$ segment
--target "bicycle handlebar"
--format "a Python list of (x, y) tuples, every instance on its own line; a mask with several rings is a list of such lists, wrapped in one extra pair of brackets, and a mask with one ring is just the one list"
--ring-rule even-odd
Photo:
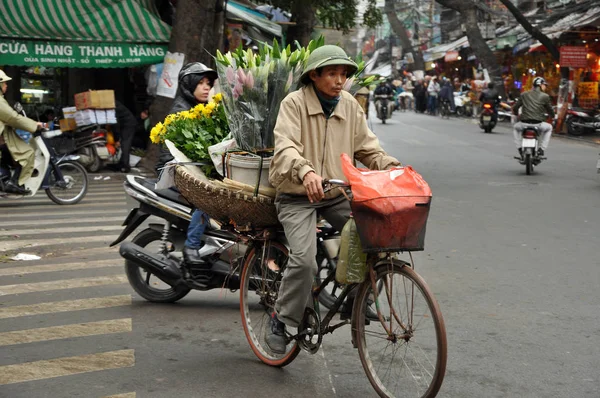
[(324, 190), (324, 193), (326, 193), (337, 187), (345, 188), (349, 188), (351, 185), (347, 182), (343, 180), (339, 179), (323, 179), (322, 182), (322, 186)]

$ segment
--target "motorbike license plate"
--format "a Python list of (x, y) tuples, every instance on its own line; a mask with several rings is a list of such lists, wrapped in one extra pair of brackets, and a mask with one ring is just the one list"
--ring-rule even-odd
[(522, 142), (522, 147), (525, 148), (535, 148), (536, 146), (536, 140), (534, 139), (523, 139)]
[(491, 121), (492, 117), (491, 119), (491, 116), (483, 116), (483, 121), (487, 122)]

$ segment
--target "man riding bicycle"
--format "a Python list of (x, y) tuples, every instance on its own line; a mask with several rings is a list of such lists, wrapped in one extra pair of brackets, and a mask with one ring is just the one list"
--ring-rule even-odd
[(536, 125), (542, 137), (538, 154), (542, 158), (549, 144), (552, 132), (552, 125), (545, 122), (547, 115), (553, 119), (554, 113), (551, 103), (550, 96), (545, 92), (548, 86), (544, 78), (538, 77), (533, 80), (533, 89), (527, 92), (523, 93), (517, 101), (513, 109), (513, 113), (517, 115), (520, 108), (522, 107), (520, 122), (514, 124), (514, 140), (522, 159), (523, 156), (521, 146), (522, 141), (521, 133), (529, 125)]
[[(340, 232), (350, 215), (350, 205), (346, 198), (337, 190), (324, 193), (322, 185), (324, 179), (340, 178), (343, 174), (340, 155), (346, 153), (370, 169), (381, 170), (400, 165), (399, 161), (384, 152), (374, 134), (369, 130), (363, 109), (351, 94), (342, 90), (347, 78), (357, 71), (357, 66), (339, 46), (325, 45), (313, 51), (310, 55), (301, 79), (303, 87), (287, 96), (282, 102), (274, 132), (275, 138), (275, 151), (270, 168), (269, 179), (278, 192), (275, 203), (279, 218), (290, 246), (289, 260), (281, 284), (278, 297), (265, 340), (269, 348), (275, 353), (285, 353), (287, 341), (285, 334), (286, 326), (298, 327), (306, 308), (317, 269), (316, 257), (317, 245), (315, 234), (318, 212)], [(347, 301), (344, 312), (351, 312), (353, 305)]]

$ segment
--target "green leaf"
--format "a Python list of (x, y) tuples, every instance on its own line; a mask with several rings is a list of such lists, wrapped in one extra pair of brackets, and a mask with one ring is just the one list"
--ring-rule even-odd
[(274, 39), (272, 53), (272, 57), (277, 59), (281, 57), (281, 53), (280, 52), (278, 43), (276, 39)]

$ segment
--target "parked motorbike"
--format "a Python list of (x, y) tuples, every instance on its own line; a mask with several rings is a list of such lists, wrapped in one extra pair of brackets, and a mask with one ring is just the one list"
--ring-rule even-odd
[(377, 112), (377, 116), (382, 122), (382, 124), (385, 124), (387, 120), (391, 118), (392, 110), (393, 112), (393, 107), (390, 102), (392, 96), (382, 95), (375, 95), (375, 99), (376, 103), (375, 102)]
[[(55, 203), (61, 205), (69, 205), (78, 203), (85, 197), (88, 187), (88, 178), (87, 173), (83, 166), (78, 163), (79, 156), (70, 154), (58, 155), (48, 140), (63, 134), (59, 129), (52, 131), (43, 131), (35, 133), (29, 142), (35, 152), (33, 175), (23, 185), (31, 192), (24, 195), (4, 192), (4, 184), (11, 179), (13, 164), (12, 158), (6, 146), (0, 147), (2, 154), (0, 165), (0, 198), (13, 199), (28, 196), (33, 196), (41, 189), (45, 190), (46, 195)], [(17, 112), (26, 116), (22, 106), (18, 102), (13, 106)]]
[[(133, 175), (127, 175), (124, 187), (126, 193), (139, 202), (139, 206), (130, 211), (123, 224), (124, 228), (120, 235), (110, 246), (114, 246), (122, 242), (129, 236), (151, 215), (163, 219), (164, 223), (151, 223), (134, 237), (131, 242), (121, 243), (120, 254), (125, 260), (126, 275), (132, 288), (141, 296), (150, 302), (174, 302), (184, 297), (192, 290), (204, 291), (217, 288), (225, 288), (231, 290), (239, 289), (239, 272), (245, 253), (246, 247), (237, 235), (218, 228), (217, 224), (211, 221), (202, 237), (203, 245), (199, 253), (205, 263), (201, 265), (191, 266), (184, 263), (181, 254), (193, 208), (176, 190), (155, 190), (155, 180)], [(339, 247), (339, 234), (328, 224), (322, 222), (318, 224), (317, 241), (317, 257), (318, 271), (317, 278), (326, 277), (331, 270), (335, 270), (337, 254)], [(342, 288), (332, 279), (320, 298), (322, 304), (328, 307), (335, 302), (335, 296)]]
[(600, 132), (600, 107), (594, 110), (578, 108), (568, 109), (565, 123), (569, 134), (575, 136), (580, 136), (584, 134), (590, 134), (596, 132)]
[(473, 113), (473, 110), (471, 101), (467, 94), (462, 92), (454, 92), (454, 98), (456, 113), (456, 115), (462, 117), (466, 116), (470, 118)]
[(480, 127), (487, 133), (491, 133), (496, 124), (496, 120), (494, 116), (495, 111), (494, 107), (495, 103), (486, 101), (482, 105), (482, 111), (480, 115)]
[(521, 149), (522, 157), (515, 156), (515, 159), (519, 160), (519, 164), (525, 165), (526, 169), (526, 174), (529, 175), (533, 173), (534, 167), (540, 164), (546, 158), (539, 155), (539, 133), (537, 125), (527, 125), (522, 132), (522, 142)]

